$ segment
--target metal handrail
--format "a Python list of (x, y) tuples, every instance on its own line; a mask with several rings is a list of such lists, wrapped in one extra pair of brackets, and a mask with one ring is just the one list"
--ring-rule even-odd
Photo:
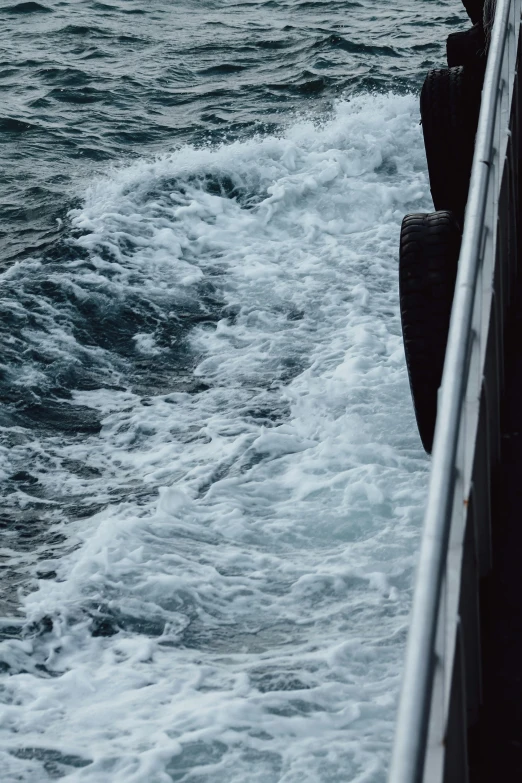
[[(469, 396), (480, 401), (489, 318), (479, 318), (479, 333), (475, 324), (475, 308), (491, 309), (493, 296), (492, 279), (481, 279), (482, 295), (477, 298), (477, 282), (483, 259), (482, 253), (487, 208), (494, 209), (491, 230), (495, 231), (500, 186), (491, 175), (493, 160), (507, 142), (508, 127), (497, 129), (501, 106), (499, 92), (502, 72), (508, 55), (508, 33), (518, 36), (518, 29), (514, 30), (509, 18), (520, 20), (520, 0), (498, 0), (490, 42), (462, 242), (442, 382), (439, 397), (430, 479), (404, 668), (402, 689), (388, 783), (419, 783), (423, 780), (436, 665), (436, 643), (441, 611), (441, 600), (452, 524), (461, 524), (466, 514), (465, 502), (455, 513), (455, 482), (466, 482), (465, 467), (473, 463), (474, 438), (466, 442), (463, 423), (465, 397)], [(470, 358), (476, 342), (481, 346), (480, 369), (474, 387), (470, 379)], [(458, 632), (458, 608), (454, 620), (455, 636)], [(494, 138), (503, 134), (501, 143), (495, 149)]]

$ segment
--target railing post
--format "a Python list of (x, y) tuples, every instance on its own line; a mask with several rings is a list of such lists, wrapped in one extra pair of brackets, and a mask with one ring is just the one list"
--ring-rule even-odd
[(461, 624), (457, 621), (455, 650), (450, 701), (448, 708), (448, 717), (445, 741), (445, 760), (443, 776), (444, 783), (468, 783), (469, 777), (467, 749), (466, 691), (464, 669), (464, 655)]
[(463, 659), (465, 671), (467, 725), (471, 726), (478, 720), (479, 708), (482, 701), (482, 677), (479, 590), (479, 579), (477, 563), (477, 544), (475, 536), (475, 503), (473, 490), (469, 495), (467, 519), (464, 539), (459, 610), (461, 634), (464, 654)]

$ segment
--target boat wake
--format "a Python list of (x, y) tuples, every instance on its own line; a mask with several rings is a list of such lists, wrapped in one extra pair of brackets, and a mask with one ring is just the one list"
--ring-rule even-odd
[(397, 239), (402, 214), (429, 207), (422, 143), (414, 96), (364, 96), (337, 104), (335, 115), (322, 125), (300, 119), (281, 137), (255, 138), (214, 148), (189, 148), (113, 171), (90, 187), (81, 206), (70, 213), (71, 233), (44, 256), (16, 263), (2, 275), (2, 337), (5, 347), (0, 384), (4, 400), (0, 465), (5, 484), (3, 558), (13, 577), (5, 591), (0, 659), (6, 672), (2, 690), (0, 763), (6, 780), (122, 781), (133, 783), (176, 781), (270, 782), (382, 781), (389, 753), (409, 602), (411, 574), (428, 470), (411, 409), (398, 314)]

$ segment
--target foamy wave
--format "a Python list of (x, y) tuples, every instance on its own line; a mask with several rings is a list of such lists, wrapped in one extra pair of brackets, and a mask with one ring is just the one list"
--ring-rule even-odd
[[(156, 318), (136, 326), (118, 387), (75, 391), (72, 403), (96, 411), (103, 425), (99, 435), (52, 444), (63, 468), (41, 480), (61, 483), (61, 492), (86, 492), (107, 507), (91, 517), (61, 528), (77, 548), (52, 564), (59, 578), (45, 580), (24, 600), (28, 621), (40, 629), (35, 638), (3, 642), (1, 654), (13, 673), (4, 686), (8, 697), (1, 722), (6, 764), (12, 779), (33, 780), (51, 760), (69, 781), (159, 782), (166, 781), (281, 782), (382, 781), (389, 752), (416, 540), (424, 495), (427, 464), (416, 432), (404, 363), (398, 311), (397, 254), (399, 224), (405, 212), (429, 207), (425, 165), (414, 97), (366, 96), (338, 105), (336, 115), (321, 127), (303, 120), (281, 137), (255, 139), (214, 149), (185, 148), (155, 161), (134, 164), (94, 184), (72, 217), (88, 261), (70, 260), (59, 273), (77, 296), (102, 295), (105, 303), (144, 302)], [(144, 397), (124, 374), (133, 361), (165, 362), (177, 346), (190, 356), (198, 389), (176, 391), (175, 367), (163, 366), (163, 387)], [(165, 322), (199, 308), (200, 317), (165, 340)], [(63, 351), (73, 343), (74, 312), (55, 335)], [(100, 471), (87, 479), (65, 471), (66, 460), (77, 460)], [(31, 272), (21, 264), (9, 274), (19, 280)], [(111, 361), (111, 345), (95, 355), (101, 363)], [(121, 499), (107, 506), (107, 484)], [(53, 337), (38, 331), (41, 343)]]

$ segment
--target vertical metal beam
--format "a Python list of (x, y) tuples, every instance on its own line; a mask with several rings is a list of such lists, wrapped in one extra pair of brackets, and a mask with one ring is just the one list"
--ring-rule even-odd
[(443, 778), (444, 783), (468, 783), (469, 779), (467, 748), (466, 692), (464, 670), (464, 655), (462, 635), (460, 622), (457, 622), (456, 633), (456, 641), (450, 702), (449, 706), (446, 736), (445, 760)]
[(479, 595), (479, 576), (478, 572), (475, 515), (476, 502), (473, 490), (470, 495), (463, 549), (459, 611), (460, 620), (461, 638), (463, 649), (463, 663), (465, 675), (467, 725), (471, 726), (478, 720), (479, 710), (482, 700), (482, 673)]

